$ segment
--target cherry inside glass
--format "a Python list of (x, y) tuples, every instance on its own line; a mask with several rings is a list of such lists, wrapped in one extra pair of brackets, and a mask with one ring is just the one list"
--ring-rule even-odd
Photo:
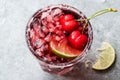
[[(79, 56), (75, 58), (70, 59), (68, 58), (63, 58), (56, 55), (50, 50), (49, 44), (51, 40), (51, 38), (53, 38), (58, 41), (59, 41), (67, 37), (68, 37), (69, 33), (61, 29), (62, 28), (59, 20), (61, 15), (66, 14), (70, 14), (74, 16), (76, 20), (77, 19), (86, 19), (85, 15), (80, 11), (77, 9), (67, 5), (63, 5), (61, 4), (59, 5), (52, 5), (45, 8), (39, 10), (32, 16), (27, 25), (26, 30), (26, 40), (29, 48), (33, 55), (36, 57), (40, 64), (43, 70), (47, 71), (48, 72), (59, 74), (63, 74), (70, 71), (74, 66), (76, 64), (81, 61), (81, 60), (85, 58), (85, 56), (91, 45), (93, 38), (93, 33), (92, 28), (89, 22), (88, 23), (85, 29), (85, 30), (84, 34), (88, 37), (88, 41), (86, 45), (82, 51), (82, 54)], [(85, 22), (82, 22), (81, 26), (84, 26), (85, 24)], [(81, 30), (81, 27), (76, 28), (79, 30)]]

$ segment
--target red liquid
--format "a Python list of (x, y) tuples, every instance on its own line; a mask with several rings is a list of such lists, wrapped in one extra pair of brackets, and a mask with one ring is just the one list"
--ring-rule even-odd
[[(61, 41), (63, 39), (67, 38), (70, 33), (67, 32), (62, 29), (62, 26), (59, 21), (61, 15), (67, 14), (71, 14), (76, 18), (74, 19), (79, 19), (83, 18), (83, 19), (86, 17), (83, 17), (72, 11), (71, 10), (63, 9), (55, 7), (56, 8), (49, 9), (49, 8), (43, 11), (41, 11), (41, 10), (34, 14), (30, 22), (27, 27), (27, 30), (26, 35), (28, 44), (30, 49), (37, 58), (44, 61), (48, 63), (62, 63), (67, 62), (73, 59), (68, 59), (62, 58), (58, 56), (53, 53), (52, 52), (50, 48), (49, 43), (53, 38), (57, 41)], [(82, 31), (82, 29), (83, 25), (85, 25), (85, 22), (79, 22), (80, 24), (78, 25), (82, 26), (82, 27), (78, 27), (77, 30)], [(87, 26), (84, 33), (87, 37), (88, 35), (88, 26)]]

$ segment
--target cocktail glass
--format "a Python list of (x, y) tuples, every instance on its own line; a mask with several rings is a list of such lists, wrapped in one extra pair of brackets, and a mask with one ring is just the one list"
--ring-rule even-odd
[[(49, 48), (48, 48), (49, 45), (48, 44), (49, 44), (49, 39), (48, 39), (51, 35), (48, 35), (48, 34), (50, 31), (55, 31), (51, 29), (46, 29), (46, 27), (48, 26), (49, 23), (48, 22), (53, 20), (53, 22), (52, 23), (54, 23), (55, 22), (56, 24), (59, 24), (56, 22), (54, 20), (56, 20), (57, 21), (57, 18), (55, 18), (55, 16), (57, 17), (57, 16), (59, 16), (59, 14), (62, 14), (61, 11), (65, 11), (65, 14), (69, 14), (69, 13), (78, 17), (76, 17), (81, 19), (86, 19), (86, 16), (80, 11), (77, 9), (68, 5), (58, 4), (58, 5), (52, 5), (45, 8), (39, 10), (32, 16), (27, 25), (27, 27), (26, 27), (26, 41), (27, 41), (27, 44), (31, 52), (32, 52), (32, 53), (35, 56), (41, 67), (44, 71), (46, 71), (46, 72), (55, 73), (55, 74), (64, 74), (72, 70), (76, 64), (82, 61), (82, 60), (85, 59), (86, 54), (87, 55), (89, 49), (89, 50), (92, 43), (92, 40), (93, 40), (93, 31), (92, 31), (92, 28), (90, 22), (88, 21), (88, 23), (87, 23), (87, 30), (86, 33), (88, 37), (88, 41), (84, 49), (83, 49), (82, 54), (73, 59), (64, 59), (64, 58), (61, 58), (56, 55), (53, 55), (51, 56), (51, 54), (49, 53)], [(46, 48), (48, 48), (48, 50), (45, 52), (44, 48), (46, 47)], [(52, 18), (51, 15), (54, 16), (54, 20)], [(50, 27), (54, 27), (54, 25), (50, 26)], [(85, 22), (82, 23), (85, 24)], [(47, 36), (50, 36), (47, 38)], [(45, 33), (43, 31), (45, 31)], [(46, 46), (45, 44), (47, 44)], [(51, 14), (51, 15), (48, 15)], [(48, 19), (46, 20), (46, 19)], [(42, 30), (42, 32), (41, 31)], [(51, 24), (50, 24), (51, 25)], [(43, 33), (42, 32), (43, 32)], [(56, 32), (55, 32), (56, 33)], [(39, 37), (38, 36), (39, 36)], [(43, 50), (43, 51), (42, 50)]]

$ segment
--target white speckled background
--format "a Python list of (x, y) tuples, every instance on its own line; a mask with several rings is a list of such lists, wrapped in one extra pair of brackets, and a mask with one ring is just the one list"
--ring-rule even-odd
[(47, 72), (42, 71), (38, 63), (35, 59), (31, 54), (26, 44), (25, 37), (25, 31), (26, 25), (31, 16), (39, 9), (47, 6), (53, 4), (67, 4), (77, 8), (82, 11), (85, 15), (89, 16), (96, 11), (105, 8), (112, 7), (117, 8), (120, 12), (120, 0), (107, 0), (106, 2), (102, 2), (105, 0), (0, 0), (0, 80), (119, 80), (120, 78), (120, 28), (120, 13), (109, 13), (98, 17), (90, 21), (93, 27), (94, 33), (94, 38), (93, 43), (91, 49), (87, 58), (92, 60), (95, 56), (95, 49), (100, 46), (100, 45), (104, 40), (108, 41), (115, 47), (117, 56), (115, 64), (109, 69), (104, 71), (95, 71), (90, 68), (88, 69), (84, 68), (84, 63), (79, 64), (74, 70), (67, 74), (63, 76), (59, 76), (46, 73)]

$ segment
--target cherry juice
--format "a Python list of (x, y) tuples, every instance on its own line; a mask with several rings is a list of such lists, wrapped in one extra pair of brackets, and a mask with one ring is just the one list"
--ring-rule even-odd
[[(50, 45), (49, 45), (51, 40), (53, 39), (59, 42), (62, 40), (67, 39), (70, 34), (70, 33), (62, 29), (62, 26), (60, 22), (60, 16), (64, 15), (69, 14), (73, 15), (75, 19), (86, 19), (86, 18), (81, 12), (77, 13), (73, 10), (68, 8), (70, 6), (62, 5), (60, 6), (62, 7), (54, 6), (50, 7), (52, 6), (50, 6), (46, 8), (40, 10), (35, 13), (30, 20), (27, 26), (26, 31), (26, 35), (27, 43), (29, 48), (32, 52), (37, 58), (39, 60), (45, 63), (49, 64), (53, 64), (66, 63), (71, 61), (75, 59), (73, 58), (63, 58), (56, 55), (51, 51)], [(88, 38), (88, 41), (83, 50), (83, 52), (85, 48), (89, 48), (91, 46), (86, 47), (90, 42), (91, 44), (90, 40), (93, 38), (90, 39), (89, 36), (92, 36), (91, 29), (91, 28), (89, 21), (84, 31), (84, 36), (85, 34)], [(84, 24), (85, 26), (85, 21), (81, 21), (83, 22), (78, 22), (78, 24), (77, 31), (78, 29), (81, 33), (83, 29)], [(88, 34), (91, 33), (91, 35)], [(70, 46), (72, 47), (71, 44)], [(58, 71), (60, 71), (59, 69)], [(68, 44), (69, 46), (69, 43)]]

